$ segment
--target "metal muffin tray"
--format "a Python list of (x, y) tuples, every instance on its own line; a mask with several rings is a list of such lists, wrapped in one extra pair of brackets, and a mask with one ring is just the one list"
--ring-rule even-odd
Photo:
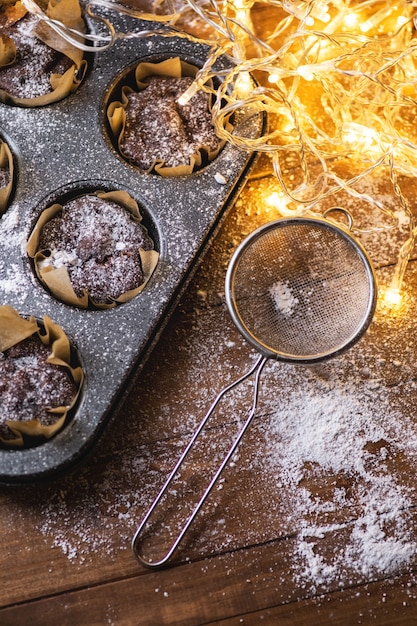
[[(105, 119), (106, 99), (120, 77), (132, 65), (144, 59), (157, 61), (174, 55), (201, 67), (207, 57), (207, 47), (182, 39), (157, 35), (146, 39), (119, 40), (108, 50), (91, 55), (89, 72), (77, 91), (62, 101), (43, 108), (21, 108), (0, 104), (0, 134), (14, 153), (17, 176), (11, 205), (0, 220), (0, 303), (12, 306), (23, 315), (32, 315), (41, 320), (45, 314), (62, 327), (78, 352), (85, 371), (85, 382), (76, 411), (63, 430), (50, 440), (36, 447), (12, 450), (0, 449), (0, 482), (16, 484), (47, 478), (66, 469), (81, 458), (93, 445), (106, 421), (120, 402), (132, 377), (140, 372), (151, 349), (155, 344), (182, 292), (253, 163), (253, 154), (228, 144), (214, 160), (200, 171), (178, 178), (163, 178), (153, 174), (145, 174), (124, 161), (117, 153), (108, 136)], [(38, 281), (25, 248), (26, 241), (40, 214), (50, 204), (98, 189), (106, 190), (125, 189), (138, 201), (145, 224), (160, 254), (159, 263), (144, 291), (131, 301), (109, 310), (81, 310), (57, 301)], [(235, 121), (241, 134), (255, 139), (265, 131), (264, 114), (247, 114), (243, 111)], [(133, 20), (134, 24), (124, 24), (121, 28), (141, 30), (141, 21)], [(218, 60), (217, 68), (230, 67), (230, 59), (223, 57)], [(145, 22), (142, 29), (150, 29), (153, 25)]]

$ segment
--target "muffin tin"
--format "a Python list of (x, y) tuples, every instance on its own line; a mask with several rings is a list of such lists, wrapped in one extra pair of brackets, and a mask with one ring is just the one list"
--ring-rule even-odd
[[(118, 155), (108, 136), (105, 119), (105, 111), (108, 95), (129, 67), (144, 59), (157, 60), (176, 55), (200, 67), (207, 58), (207, 47), (179, 38), (166, 37), (157, 34), (149, 38), (120, 39), (108, 50), (91, 55), (89, 72), (77, 92), (57, 103), (43, 108), (20, 108), (0, 104), (0, 133), (13, 152), (17, 172), (14, 192), (10, 206), (0, 220), (0, 304), (9, 304), (23, 315), (33, 315), (41, 320), (45, 314), (64, 329), (80, 356), (85, 373), (85, 381), (77, 409), (69, 423), (52, 439), (36, 447), (16, 450), (0, 449), (0, 480), (4, 483), (23, 483), (51, 476), (64, 470), (80, 459), (96, 440), (104, 424), (122, 398), (132, 377), (140, 372), (151, 349), (158, 339), (177, 301), (253, 163), (254, 155), (229, 144), (203, 169), (188, 176), (165, 178), (141, 172)], [(41, 212), (53, 202), (62, 202), (77, 195), (98, 190), (126, 189), (138, 203), (146, 226), (160, 255), (158, 265), (144, 291), (131, 301), (111, 309), (102, 311), (77, 309), (57, 301), (37, 280), (25, 248), (27, 239)], [(266, 122), (264, 114), (241, 112), (235, 121), (240, 133), (253, 139), (263, 134)], [(115, 28), (125, 32), (153, 29), (152, 24), (119, 17)], [(223, 69), (230, 66), (231, 60), (222, 56), (215, 67)]]

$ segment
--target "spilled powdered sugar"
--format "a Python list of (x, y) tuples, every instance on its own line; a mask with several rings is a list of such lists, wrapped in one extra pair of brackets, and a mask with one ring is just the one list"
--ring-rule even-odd
[[(269, 450), (266, 465), (271, 472), (273, 482), (278, 491), (285, 486), (284, 493), (291, 492), (291, 515), (298, 527), (294, 559), (295, 576), (302, 585), (309, 581), (318, 584), (334, 581), (348, 582), (344, 578), (352, 570), (367, 577), (392, 574), (403, 569), (413, 561), (417, 548), (412, 516), (409, 510), (413, 505), (414, 489), (403, 485), (400, 477), (390, 471), (389, 460), (396, 451), (416, 459), (417, 427), (391, 409), (387, 397), (375, 393), (375, 382), (361, 383), (357, 380), (331, 382), (311, 379), (303, 384), (301, 380), (294, 391), (281, 402), (269, 400), (268, 406), (271, 416), (264, 428)], [(326, 554), (323, 538), (337, 532), (344, 534), (337, 553), (330, 556)], [(348, 510), (348, 515), (337, 520), (340, 510)], [(330, 487), (322, 495), (319, 489), (330, 482)], [(316, 485), (317, 493), (311, 489), (311, 484)]]
[(17, 264), (13, 263), (8, 266), (4, 266), (4, 262), (0, 262), (0, 287), (6, 294), (15, 293), (20, 293), (22, 288), (22, 277), (19, 266)]

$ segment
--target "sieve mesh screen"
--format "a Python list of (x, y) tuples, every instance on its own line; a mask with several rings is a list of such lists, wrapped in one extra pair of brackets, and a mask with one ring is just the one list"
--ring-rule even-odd
[(237, 259), (233, 271), (230, 296), (240, 324), (253, 339), (279, 355), (285, 355), (289, 358), (308, 359), (323, 354), (333, 353), (361, 333), (367, 319), (373, 292), (373, 277), (363, 260), (360, 250), (351, 239), (325, 223), (312, 221), (306, 222), (294, 220), (265, 231), (247, 245)]

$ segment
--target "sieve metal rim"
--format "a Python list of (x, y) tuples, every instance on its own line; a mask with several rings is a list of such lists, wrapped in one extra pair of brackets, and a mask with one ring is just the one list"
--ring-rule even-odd
[[(230, 260), (225, 277), (225, 297), (228, 310), (235, 325), (244, 338), (259, 352), (266, 357), (285, 362), (305, 364), (319, 362), (341, 354), (355, 344), (365, 333), (373, 317), (377, 300), (377, 284), (375, 272), (370, 258), (363, 246), (350, 232), (351, 222), (349, 224), (349, 228), (320, 217), (293, 216), (280, 218), (260, 226), (244, 239), (235, 250)], [(257, 240), (273, 230), (296, 224), (306, 224), (329, 230), (342, 238), (354, 249), (363, 265), (368, 279), (369, 295), (366, 308), (363, 313), (363, 322), (360, 328), (333, 349), (311, 355), (293, 355), (278, 351), (265, 344), (251, 332), (241, 317), (234, 295), (234, 285), (236, 272), (241, 258), (247, 249)], [(336, 208), (325, 212), (327, 214), (340, 209)]]

